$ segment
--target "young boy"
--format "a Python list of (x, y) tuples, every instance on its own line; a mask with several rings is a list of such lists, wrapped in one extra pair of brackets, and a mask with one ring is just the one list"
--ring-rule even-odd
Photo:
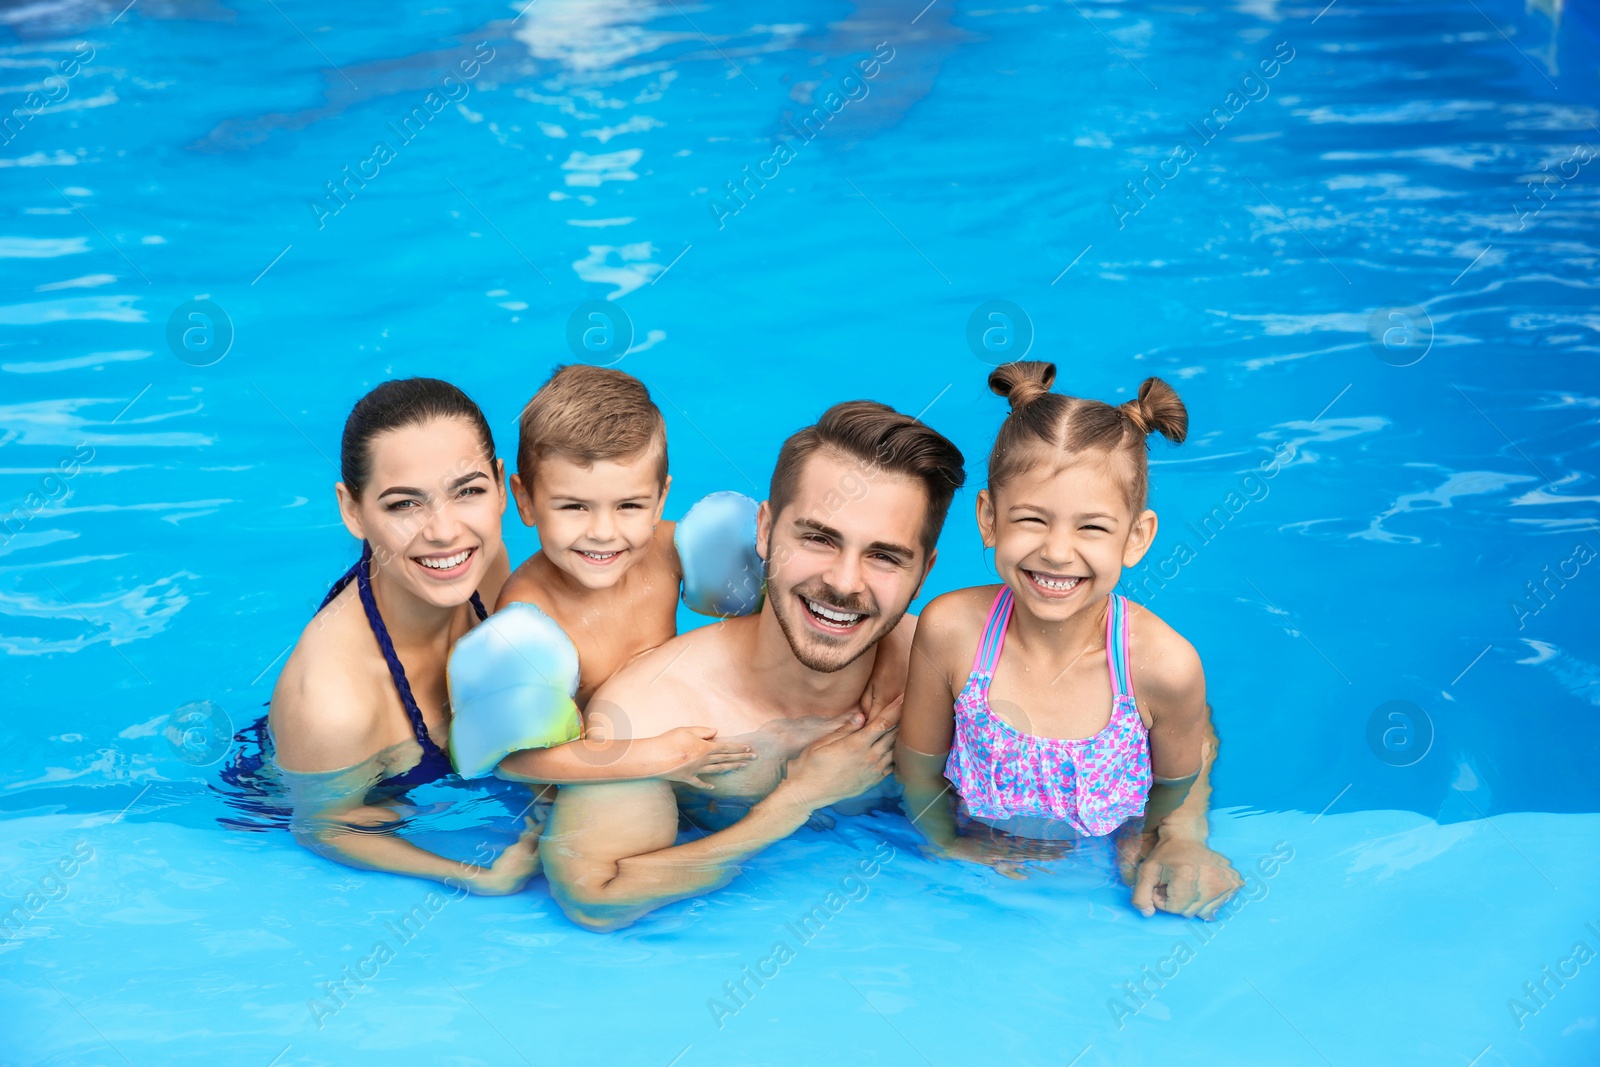
[(578, 707), (585, 710), (586, 737), (563, 745), (513, 752), (499, 763), (498, 776), (532, 782), (572, 782), (660, 777), (711, 789), (698, 775), (726, 772), (756, 757), (748, 746), (715, 742), (712, 728), (678, 728), (653, 739), (613, 742), (604, 739), (620, 709), (586, 709), (592, 692), (629, 659), (674, 637), (676, 608), (682, 574), (673, 540), (674, 524), (660, 522), (669, 485), (664, 419), (642, 383), (622, 371), (585, 365), (560, 366), (529, 402), (521, 417), (516, 471), (509, 480), (521, 520), (539, 532), (540, 547), (503, 585), (495, 610), (516, 602), (531, 603), (553, 619), (574, 643), (579, 659)]
[[(697, 775), (723, 773), (756, 758), (750, 746), (716, 742), (711, 728), (677, 728), (655, 738), (610, 743), (611, 721), (626, 709), (587, 707), (591, 695), (623, 664), (673, 637), (683, 572), (673, 537), (675, 523), (661, 521), (670, 482), (664, 419), (640, 380), (614, 369), (571, 364), (557, 369), (523, 410), (512, 490), (522, 521), (539, 532), (541, 548), (513, 572), (502, 588), (495, 610), (515, 602), (533, 603), (560, 626), (578, 650), (580, 679), (576, 702), (585, 712), (586, 738), (563, 745), (514, 752), (499, 763), (499, 776), (534, 782), (572, 782), (660, 777), (710, 789)], [(873, 712), (903, 691), (904, 678), (874, 677), (863, 711)]]

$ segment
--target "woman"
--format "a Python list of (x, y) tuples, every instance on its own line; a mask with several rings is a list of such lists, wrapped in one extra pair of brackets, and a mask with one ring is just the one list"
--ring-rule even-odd
[(408, 843), (389, 826), (402, 817), (391, 802), (407, 790), (451, 775), (446, 665), (453, 643), (483, 619), (509, 572), (500, 527), (506, 500), (502, 463), (495, 458), (492, 434), (478, 406), (456, 387), (436, 379), (416, 378), (383, 383), (357, 402), (344, 428), (337, 496), (344, 525), (363, 545), (362, 558), (335, 586), (301, 636), (274, 689), (269, 718), (275, 764), (293, 800), (295, 837), (312, 850), (353, 866), (435, 879), (485, 895), (518, 892), (539, 868), (534, 825), (488, 866), (454, 861)]

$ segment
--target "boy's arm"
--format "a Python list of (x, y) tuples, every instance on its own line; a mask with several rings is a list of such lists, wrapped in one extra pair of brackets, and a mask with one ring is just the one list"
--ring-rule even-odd
[(703, 727), (681, 727), (655, 737), (608, 739), (587, 737), (547, 748), (523, 750), (511, 753), (500, 762), (495, 773), (499, 778), (530, 783), (553, 784), (595, 784), (660, 779), (685, 783), (709, 791), (716, 787), (699, 776), (720, 774), (745, 766), (757, 756), (748, 745), (714, 742), (715, 729)]

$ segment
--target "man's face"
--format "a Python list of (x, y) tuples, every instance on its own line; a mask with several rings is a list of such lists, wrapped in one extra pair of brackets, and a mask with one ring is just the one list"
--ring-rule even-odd
[(796, 494), (779, 515), (772, 515), (768, 502), (761, 505), (758, 539), (767, 563), (767, 600), (797, 660), (808, 669), (829, 673), (841, 670), (865, 653), (901, 620), (932, 565), (934, 555), (922, 551), (921, 534), (927, 508), (926, 490), (916, 481), (823, 450), (804, 462)]

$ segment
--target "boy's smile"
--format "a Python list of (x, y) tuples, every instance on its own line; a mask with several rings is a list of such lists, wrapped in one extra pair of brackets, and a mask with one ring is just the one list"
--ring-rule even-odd
[(598, 460), (588, 465), (557, 455), (541, 459), (532, 478), (526, 481), (519, 472), (511, 480), (522, 521), (538, 530), (542, 551), (549, 562), (585, 589), (598, 590), (613, 587), (651, 547), (656, 523), (660, 520), (670, 479), (658, 482), (659, 456), (652, 450), (618, 460)]

